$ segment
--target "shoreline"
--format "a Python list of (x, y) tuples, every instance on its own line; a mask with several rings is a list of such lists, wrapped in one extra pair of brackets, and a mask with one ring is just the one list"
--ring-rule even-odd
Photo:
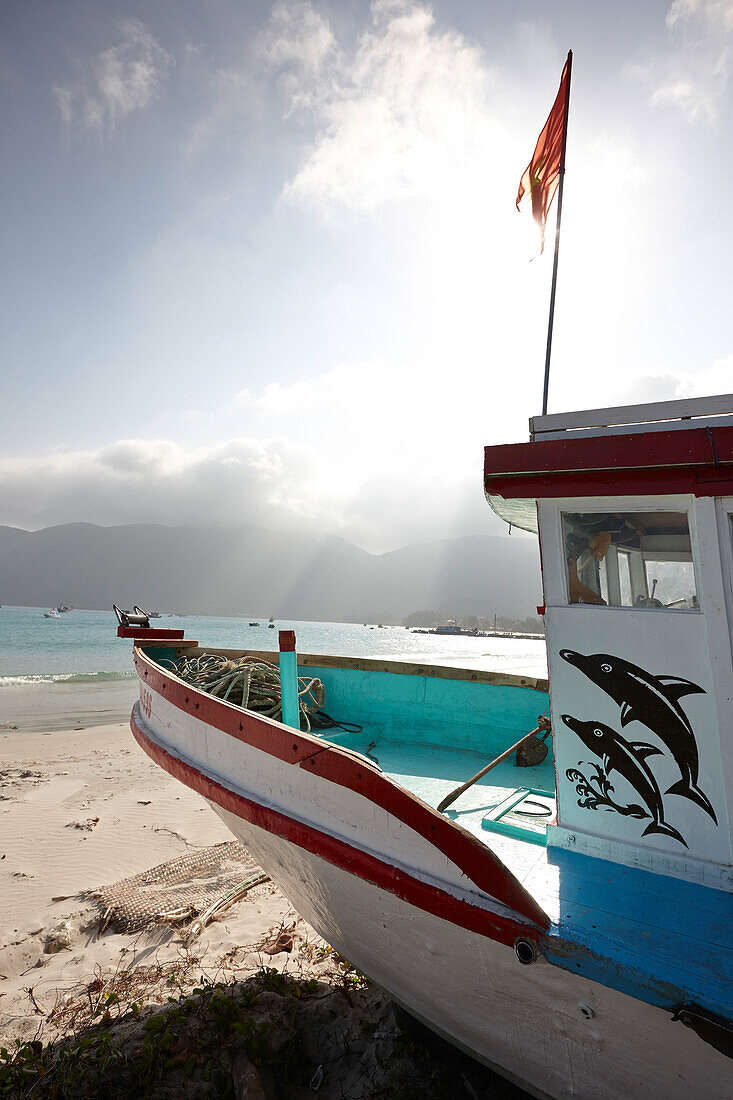
[(139, 688), (137, 676), (124, 679), (92, 683), (60, 681), (52, 682), (30, 682), (19, 684), (3, 684), (0, 688), (0, 734), (9, 733), (29, 734), (76, 730), (128, 723), (133, 704), (138, 696)]
[[(0, 613), (0, 732), (4, 729), (23, 733), (95, 727), (108, 722), (127, 722), (137, 692), (130, 640), (118, 638), (116, 620), (112, 612), (76, 610), (55, 621), (45, 619), (39, 609), (4, 607)], [(485, 670), (547, 678), (546, 646), (543, 640), (496, 636), (477, 639), (460, 635), (426, 636), (404, 628), (383, 628), (354, 623), (298, 622), (282, 619), (276, 626), (295, 629), (298, 654), (327, 654)], [(182, 627), (203, 645), (239, 651), (272, 651), (272, 659), (277, 662), (277, 631), (268, 629), (264, 622), (257, 629), (238, 617), (198, 616), (163, 620), (169, 626)]]

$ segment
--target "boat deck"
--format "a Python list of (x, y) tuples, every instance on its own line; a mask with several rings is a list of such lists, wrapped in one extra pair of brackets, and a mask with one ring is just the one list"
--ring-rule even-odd
[[(549, 815), (542, 819), (532, 841), (529, 831), (523, 839), (513, 827), (507, 836), (484, 824), (484, 819), (521, 788), (546, 794), (543, 801), (539, 795), (532, 801), (552, 804), (555, 790), (554, 763), (549, 753), (543, 764), (532, 767), (516, 767), (513, 756), (500, 764), (460, 796), (443, 814), (454, 821), (492, 849), (522, 883), (535, 870), (544, 882), (547, 877), (547, 863), (542, 820), (547, 823)], [(447, 795), (486, 765), (491, 757), (472, 750), (418, 744), (386, 738), (383, 730), (366, 729), (358, 734), (328, 731), (325, 736), (334, 743), (360, 753), (375, 761), (389, 778), (436, 808)], [(509, 817), (521, 825), (510, 811)]]

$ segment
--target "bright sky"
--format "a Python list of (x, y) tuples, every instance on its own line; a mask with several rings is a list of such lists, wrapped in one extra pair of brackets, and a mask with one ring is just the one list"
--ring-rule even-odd
[(532, 229), (514, 210), (515, 190), (556, 93), (568, 47), (574, 60), (550, 411), (733, 390), (732, 274), (733, 206), (724, 198), (731, 168), (733, 0), (526, 0), (521, 6), (507, 0), (344, 0), (300, 2), (5, 0), (1, 17), (2, 220), (0, 522), (30, 528), (67, 521), (258, 524), (338, 534), (376, 552), (428, 538), (501, 530), (482, 498), (482, 445), (526, 438), (527, 418), (540, 410), (552, 246), (530, 264)]

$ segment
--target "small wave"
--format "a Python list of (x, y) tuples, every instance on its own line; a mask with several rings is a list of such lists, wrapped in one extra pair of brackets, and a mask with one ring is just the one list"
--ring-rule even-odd
[(90, 684), (130, 680), (136, 678), (136, 672), (117, 672), (99, 671), (101, 672), (77, 673), (45, 673), (9, 676), (0, 676), (0, 688), (14, 686), (25, 685), (73, 683), (80, 684)]

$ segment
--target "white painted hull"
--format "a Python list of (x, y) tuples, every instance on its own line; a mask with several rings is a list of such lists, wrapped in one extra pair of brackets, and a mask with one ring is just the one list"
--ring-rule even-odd
[(237, 838), (245, 844), (302, 915), (336, 949), (410, 1011), (445, 1036), (541, 1098), (583, 1097), (587, 1100), (689, 1100), (690, 1096), (718, 1100), (732, 1096), (731, 1061), (702, 1042), (696, 1035), (672, 1020), (667, 1012), (539, 960), (529, 967), (518, 964), (513, 949), (436, 917), (211, 804)]
[[(426, 1023), (541, 1098), (582, 1097), (588, 1100), (687, 1100), (692, 1095), (708, 1100), (732, 1098), (731, 1061), (662, 1010), (542, 959), (522, 966), (512, 946), (519, 935), (541, 946), (543, 931), (518, 892), (515, 910), (492, 894), (495, 857), (480, 843), (386, 779), (365, 760), (205, 696), (170, 680), (137, 655), (142, 700), (133, 711), (132, 728), (141, 746), (162, 766), (202, 794), (313, 927), (355, 966)], [(368, 793), (368, 782), (380, 792), (376, 802)], [(517, 886), (506, 871), (506, 890)]]

